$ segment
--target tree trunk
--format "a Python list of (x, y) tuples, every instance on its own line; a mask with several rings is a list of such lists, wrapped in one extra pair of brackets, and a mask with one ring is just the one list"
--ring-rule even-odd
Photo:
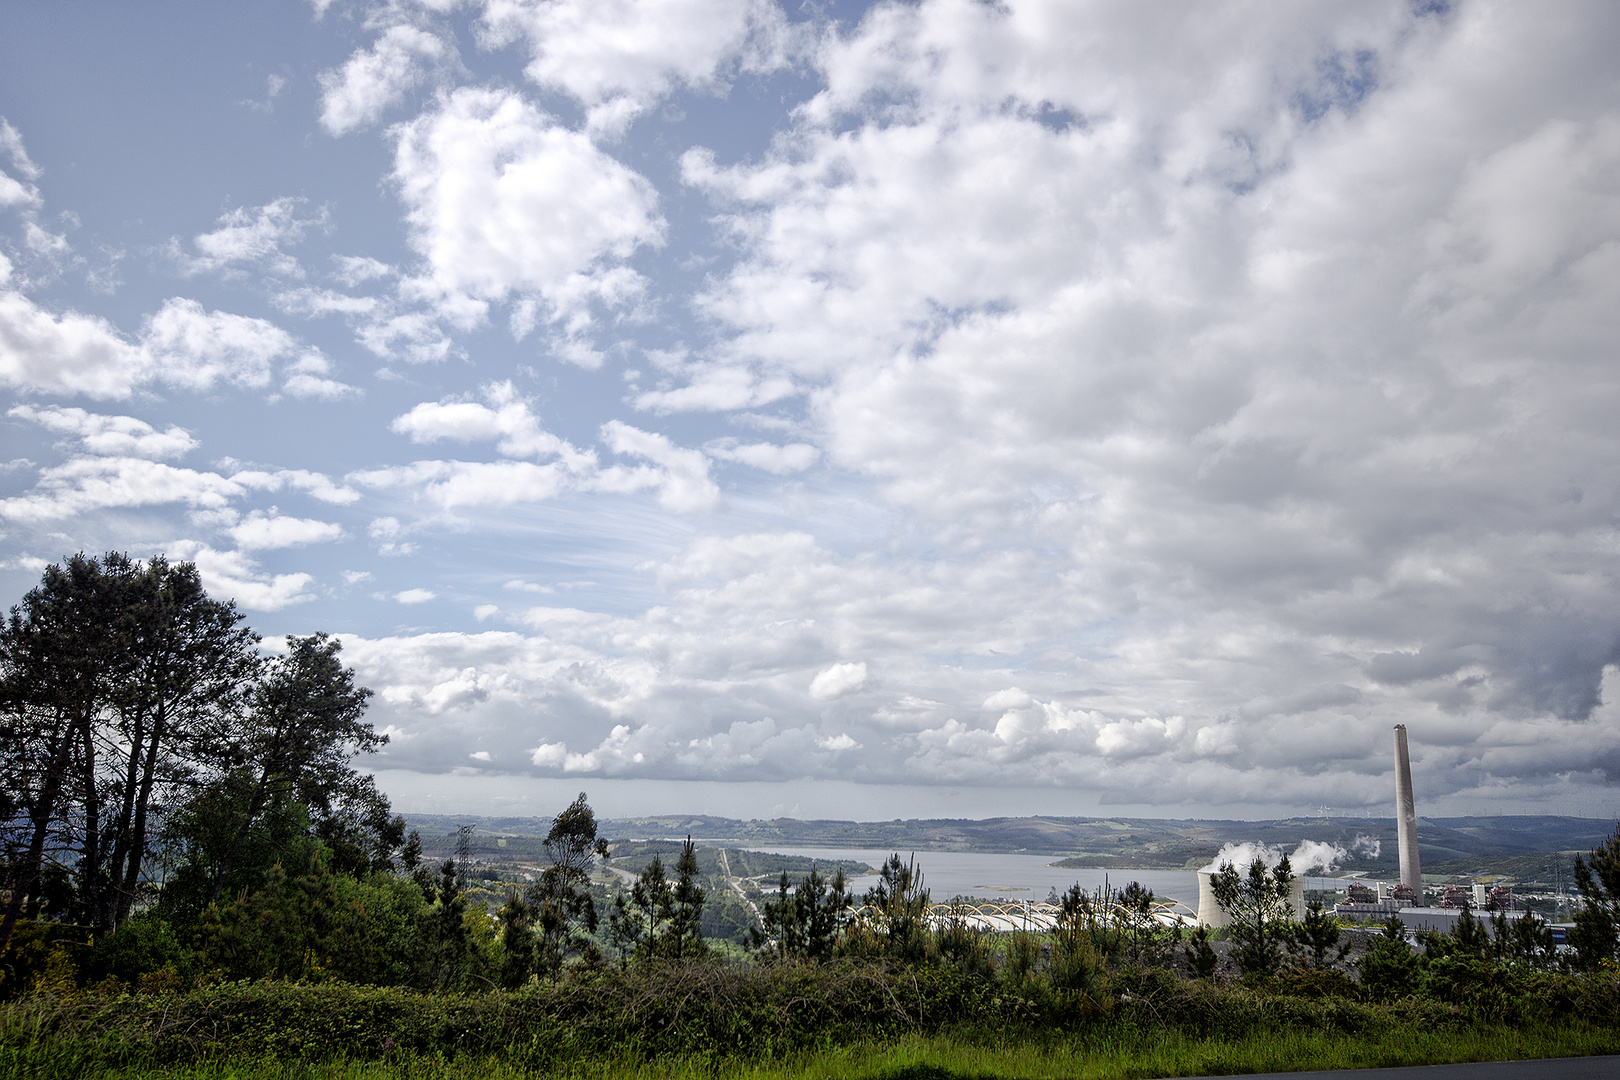
[[(59, 726), (56, 735), (56, 745), (50, 756), (37, 798), (30, 812), (32, 831), (29, 848), (0, 925), (0, 955), (5, 955), (13, 931), (39, 875), (50, 824), (70, 762), (75, 733), (72, 727)], [(58, 711), (58, 725), (62, 723)]]
[(128, 907), (120, 887), (124, 879), (124, 867), (133, 849), (144, 841), (144, 837), (137, 837), (133, 831), (136, 795), (147, 741), (143, 714), (137, 710), (135, 722), (129, 732), (129, 742), (120, 799), (116, 826), (113, 830), (113, 850), (109, 861), (108, 882), (111, 894), (106, 899), (111, 928), (116, 928)]
[(104, 870), (102, 863), (101, 808), (100, 794), (96, 782), (96, 766), (95, 725), (91, 715), (80, 717), (79, 736), (83, 745), (81, 764), (84, 805), (83, 840), (78, 868), (81, 904), (91, 923), (99, 933), (110, 933), (105, 907)]
[(133, 814), (129, 831), (131, 841), (118, 890), (115, 924), (127, 918), (132, 907), (145, 854), (148, 808), (156, 776), (160, 745), (167, 732), (167, 712), (164, 702), (160, 696), (139, 781), (139, 789), (133, 804)]

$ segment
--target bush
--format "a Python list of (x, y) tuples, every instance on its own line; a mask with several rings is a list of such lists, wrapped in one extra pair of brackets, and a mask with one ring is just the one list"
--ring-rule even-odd
[(1024, 1040), (1087, 1031), (1086, 1038), (1208, 1038), (1234, 1040), (1293, 1031), (1387, 1040), (1408, 1031), (1457, 1031), (1537, 1020), (1554, 1027), (1570, 1016), (1607, 1026), (1620, 1019), (1620, 985), (1614, 978), (1510, 972), (1506, 982), (1471, 982), (1464, 968), (1432, 965), (1424, 987), (1451, 995), (1451, 1002), (1404, 997), (1384, 1005), (1358, 999), (1339, 973), (1308, 969), (1286, 972), (1255, 987), (1183, 979), (1154, 967), (1121, 969), (1100, 999), (1029, 978), (1019, 985), (973, 976), (954, 966), (907, 968), (885, 962), (723, 964), (656, 960), (622, 970), (600, 969), (510, 991), (435, 993), (342, 984), (228, 983), (184, 993), (37, 995), (0, 1008), (0, 1073), (7, 1061), (74, 1061), (85, 1076), (116, 1066), (159, 1066), (211, 1059), (383, 1060), (398, 1057), (499, 1057), (515, 1067), (566, 1073), (589, 1061), (735, 1057), (768, 1058), (920, 1035), (975, 1031)]
[(1359, 1001), (1365, 997), (1365, 990), (1353, 981), (1343, 972), (1335, 968), (1308, 965), (1291, 967), (1279, 973), (1274, 982), (1277, 992), (1293, 996), (1313, 998), (1333, 997)]
[(127, 920), (90, 951), (85, 967), (86, 978), (94, 984), (110, 977), (126, 985), (138, 984), (142, 976), (156, 973), (166, 968), (171, 969), (182, 978), (190, 971), (192, 954), (182, 944), (166, 921), (156, 917), (138, 916)]
[(16, 923), (10, 940), (0, 960), (0, 1000), (10, 1000), (32, 992), (69, 989), (77, 982), (80, 966), (89, 950), (92, 928), (61, 923), (21, 920)]
[(1184, 951), (1185, 961), (1195, 977), (1202, 979), (1208, 979), (1214, 976), (1218, 966), (1218, 957), (1211, 944), (1211, 931), (1209, 927), (1200, 925), (1193, 933)]
[(1121, 1016), (1132, 1018), (1137, 1025), (1170, 1028), (1190, 1036), (1238, 1038), (1254, 1032), (1293, 1029), (1357, 1034), (1382, 1031), (1392, 1026), (1386, 1009), (1340, 998), (1307, 998), (1241, 986), (1220, 986), (1206, 981), (1184, 982), (1163, 985), (1156, 991), (1133, 996), (1121, 1002)]
[(1568, 1011), (1585, 1017), (1595, 1024), (1620, 1027), (1620, 978), (1612, 969), (1605, 973), (1565, 982), (1569, 1005)]
[(1518, 1000), (1523, 992), (1508, 968), (1477, 958), (1453, 954), (1430, 959), (1423, 966), (1419, 977), (1420, 989), (1424, 997), (1466, 1008), (1479, 1019), (1516, 1025), (1523, 1020), (1524, 1011)]
[(1421, 988), (1422, 960), (1406, 942), (1398, 925), (1398, 919), (1386, 927), (1386, 934), (1374, 939), (1358, 964), (1361, 985), (1375, 998), (1384, 1001), (1415, 995)]
[[(392, 1052), (514, 1054), (553, 1061), (608, 1054), (768, 1053), (897, 1034), (996, 1014), (981, 980), (968, 980), (952, 969), (909, 971), (885, 964), (771, 964), (749, 967), (703, 962), (652, 962), (625, 970), (599, 969), (584, 978), (479, 994), (433, 993), (342, 984), (226, 983), (180, 995), (41, 997), (13, 1008), (36, 1010), (26, 1038), (86, 1045), (112, 1060), (169, 1063), (221, 1056), (375, 1059)], [(24, 1038), (11, 1023), (5, 1039)]]

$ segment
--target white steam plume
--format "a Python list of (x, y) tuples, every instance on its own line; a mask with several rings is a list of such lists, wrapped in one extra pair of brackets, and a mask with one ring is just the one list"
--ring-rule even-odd
[(1269, 867), (1275, 866), (1280, 860), (1285, 851), (1280, 847), (1273, 847), (1259, 842), (1228, 842), (1220, 850), (1209, 864), (1201, 868), (1201, 872), (1213, 873), (1229, 862), (1241, 872), (1245, 872), (1257, 860)]
[(1342, 847), (1329, 843), (1307, 839), (1300, 843), (1291, 860), (1292, 866), (1295, 873), (1303, 876), (1312, 872), (1329, 873), (1349, 857), (1349, 853)]
[[(1258, 842), (1228, 842), (1200, 872), (1212, 873), (1218, 871), (1225, 863), (1230, 863), (1242, 873), (1258, 860), (1268, 867), (1275, 867), (1285, 853), (1282, 847), (1274, 847)], [(1345, 849), (1330, 843), (1307, 839), (1301, 842), (1290, 856), (1291, 868), (1296, 875), (1304, 875), (1313, 871), (1330, 872), (1350, 855)]]

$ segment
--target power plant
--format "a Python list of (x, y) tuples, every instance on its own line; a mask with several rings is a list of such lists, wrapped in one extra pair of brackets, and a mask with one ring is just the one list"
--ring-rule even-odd
[[(1464, 913), (1471, 909), (1504, 914), (1522, 910), (1510, 887), (1475, 883), (1471, 889), (1453, 884), (1440, 891), (1432, 908), (1424, 892), (1419, 856), (1416, 813), (1406, 726), (1394, 725), (1399, 882), (1391, 888), (1381, 881), (1352, 881), (1347, 884), (1345, 898), (1333, 907), (1338, 916), (1352, 921), (1382, 923), (1396, 918), (1408, 935), (1424, 931), (1453, 933)], [(1284, 852), (1259, 843), (1228, 843), (1208, 866), (1197, 872), (1199, 896), (1196, 922), (1214, 929), (1230, 925), (1230, 916), (1215, 899), (1212, 879), (1226, 861), (1245, 875), (1252, 861), (1261, 860), (1268, 867), (1276, 865)], [(1305, 839), (1293, 855), (1298, 862), (1287, 900), (1295, 919), (1305, 914), (1304, 873), (1322, 857), (1317, 842)], [(1486, 919), (1483, 932), (1495, 936), (1499, 925)]]
[[(1394, 726), (1394, 752), (1396, 771), (1397, 821), (1400, 882), (1388, 897), (1381, 882), (1375, 894), (1362, 885), (1353, 885), (1347, 902), (1338, 906), (1342, 913), (1348, 908), (1362, 914), (1377, 911), (1393, 914), (1403, 909), (1421, 909), (1425, 903), (1416, 830), (1417, 822), (1406, 728), (1404, 724)], [(1217, 927), (1228, 925), (1228, 915), (1215, 900), (1210, 878), (1217, 867), (1213, 866), (1197, 873), (1199, 896), (1197, 921), (1202, 925)], [(1289, 899), (1296, 918), (1306, 911), (1303, 873), (1296, 875), (1291, 885)], [(1239, 866), (1238, 871), (1246, 873), (1248, 866)]]

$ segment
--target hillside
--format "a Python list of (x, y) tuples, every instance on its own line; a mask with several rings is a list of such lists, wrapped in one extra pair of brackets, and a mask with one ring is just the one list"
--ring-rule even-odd
[[(709, 846), (767, 847), (852, 847), (915, 851), (1023, 852), (1051, 855), (1079, 866), (1182, 869), (1205, 864), (1229, 841), (1253, 841), (1292, 847), (1306, 839), (1335, 844), (1350, 852), (1340, 869), (1376, 876), (1394, 873), (1396, 825), (1393, 818), (1312, 817), (1262, 821), (1133, 818), (1017, 817), (982, 819), (915, 819), (880, 822), (780, 819), (747, 821), (720, 817), (670, 815), (601, 821), (601, 834), (615, 840), (674, 840), (689, 835)], [(1614, 821), (1557, 816), (1420, 818), (1418, 839), (1426, 868), (1591, 850), (1614, 831)], [(432, 851), (453, 844), (448, 837), (463, 825), (473, 825), (473, 849), (535, 849), (550, 824), (548, 819), (434, 815), (406, 815)]]

